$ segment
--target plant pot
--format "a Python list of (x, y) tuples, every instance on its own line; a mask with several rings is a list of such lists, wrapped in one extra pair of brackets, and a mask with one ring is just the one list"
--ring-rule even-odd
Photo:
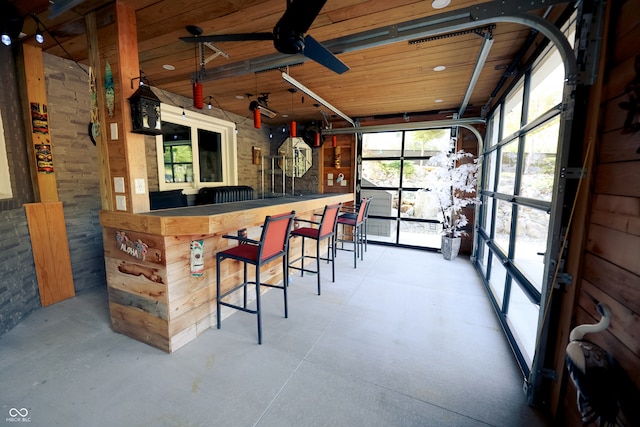
[(443, 256), (445, 260), (452, 260), (458, 256), (461, 244), (461, 237), (450, 237), (442, 236), (441, 245), (441, 251)]

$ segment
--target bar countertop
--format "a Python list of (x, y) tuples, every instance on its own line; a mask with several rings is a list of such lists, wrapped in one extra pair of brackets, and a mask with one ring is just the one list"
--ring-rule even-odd
[(211, 234), (263, 223), (265, 215), (272, 215), (288, 211), (305, 212), (318, 209), (320, 205), (331, 204), (340, 202), (344, 203), (352, 201), (354, 197), (352, 193), (340, 194), (318, 194), (259, 199), (247, 201), (204, 205), (165, 209), (141, 213), (134, 213), (114, 211), (100, 211), (100, 222), (103, 227), (120, 228), (161, 235)]

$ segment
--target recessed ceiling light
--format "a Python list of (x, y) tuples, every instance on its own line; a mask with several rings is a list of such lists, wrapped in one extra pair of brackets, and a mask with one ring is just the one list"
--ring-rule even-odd
[(162, 68), (165, 68), (163, 69), (171, 71), (175, 70), (175, 67), (172, 65), (168, 64), (164, 64), (163, 66), (162, 64)]
[(446, 66), (441, 65), (434, 67), (434, 69), (433, 70), (437, 72), (442, 71), (444, 71), (446, 68)]
[(444, 101), (441, 99), (437, 99), (433, 102), (438, 103), (440, 103)]
[(288, 114), (282, 114), (283, 119), (284, 118), (287, 118), (288, 116)]
[(244, 96), (242, 95), (236, 95), (235, 98), (240, 100), (244, 99)]
[(432, 5), (433, 8), (436, 9), (440, 9), (445, 7), (449, 5), (451, 1), (452, 0), (433, 0)]

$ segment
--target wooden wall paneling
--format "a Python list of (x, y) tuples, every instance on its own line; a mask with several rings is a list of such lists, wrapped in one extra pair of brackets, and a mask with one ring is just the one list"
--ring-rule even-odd
[(638, 253), (640, 253), (640, 236), (635, 236), (595, 224), (591, 224), (588, 233), (587, 250), (592, 253), (634, 273), (640, 275), (640, 263), (638, 263)]
[(143, 265), (111, 258), (105, 258), (105, 265), (108, 287), (116, 289), (132, 294), (144, 297), (157, 303), (167, 304), (167, 289), (163, 271), (159, 268), (148, 267)]
[(623, 196), (640, 197), (640, 185), (630, 185), (630, 183), (636, 183), (640, 182), (640, 162), (618, 162), (616, 163), (599, 164), (595, 184), (595, 193)]
[[(592, 223), (600, 225), (637, 236), (640, 236), (640, 215), (636, 214), (632, 215), (621, 213), (594, 210), (592, 213), (591, 219)], [(616, 195), (611, 197), (617, 197)], [(637, 198), (632, 200), (638, 200)]]
[(640, 9), (637, 0), (627, 0), (622, 5), (620, 13), (617, 17), (616, 28), (616, 41), (613, 46), (610, 60), (615, 64), (619, 64), (628, 58), (638, 53), (638, 44), (637, 42), (640, 38), (640, 23), (637, 18), (640, 16)]
[(640, 162), (640, 134), (636, 133), (626, 132), (619, 129), (602, 134), (602, 141), (599, 156), (600, 163), (609, 163), (633, 160)]
[(114, 287), (109, 287), (108, 290), (110, 302), (123, 306), (137, 308), (156, 317), (164, 320), (168, 320), (168, 312), (166, 303), (162, 303), (128, 292), (123, 291)]
[(610, 297), (618, 301), (622, 305), (635, 313), (640, 313), (640, 276), (634, 274), (620, 267), (594, 255), (587, 253), (585, 256), (585, 267), (583, 275), (584, 279), (600, 289), (605, 289)]
[(135, 307), (128, 307), (110, 301), (110, 309), (112, 325), (113, 330), (146, 343), (167, 352), (171, 351), (168, 334), (168, 324), (166, 320), (162, 319)]
[(47, 203), (39, 203), (25, 204), (25, 208), (32, 245), (32, 249), (41, 303), (43, 307), (75, 296), (75, 292), (63, 207), (61, 202), (49, 202)]
[(108, 243), (104, 245), (105, 256), (121, 260), (132, 261), (137, 261), (129, 254), (123, 251), (117, 240), (118, 233), (122, 234), (129, 240), (133, 242), (140, 241), (146, 245), (146, 253), (144, 257), (144, 263), (156, 267), (164, 267), (166, 258), (164, 243), (164, 237), (162, 236), (128, 230), (123, 228), (115, 228), (103, 227), (103, 241)]
[(640, 199), (631, 197), (625, 197), (602, 194), (595, 194), (593, 200), (593, 210), (596, 211), (608, 212), (621, 215), (631, 216), (633, 217), (640, 216)]
[[(637, 72), (635, 66), (636, 57), (632, 55), (612, 69), (610, 70), (606, 84), (606, 88), (604, 100), (606, 102), (610, 101), (614, 98), (624, 95), (628, 84), (635, 79), (637, 75)], [(609, 123), (602, 123), (606, 125)]]

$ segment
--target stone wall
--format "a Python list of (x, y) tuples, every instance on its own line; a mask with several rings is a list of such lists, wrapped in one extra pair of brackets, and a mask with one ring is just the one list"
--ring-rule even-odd
[(59, 198), (63, 203), (71, 260), (74, 283), (77, 292), (96, 286), (106, 286), (102, 237), (102, 232), (99, 222), (99, 213), (101, 206), (97, 149), (91, 142), (88, 135), (88, 125), (90, 121), (90, 103), (88, 74), (75, 63), (55, 56), (45, 54), (44, 59), (50, 126)]
[[(106, 286), (101, 228), (99, 222), (100, 200), (96, 149), (88, 139), (89, 105), (88, 76), (78, 65), (70, 61), (45, 54), (44, 59), (48, 104), (49, 121), (59, 197), (63, 204), (75, 288), (77, 292), (96, 286)], [(13, 199), (0, 200), (0, 277), (0, 334), (11, 329), (24, 318), (41, 306), (40, 302), (28, 228), (23, 204), (34, 202), (27, 147), (22, 114), (24, 101), (18, 88), (16, 65), (11, 49), (3, 46), (0, 50), (0, 72), (4, 76), (0, 81), (0, 112), (2, 116), (13, 194)]]
[(13, 197), (0, 200), (0, 274), (0, 334), (9, 330), (32, 312), (40, 307), (39, 295), (25, 212), (22, 204), (34, 201), (22, 118), (22, 109), (16, 76), (15, 63), (11, 48), (0, 46), (0, 73), (3, 77), (0, 81), (0, 112), (2, 119)]

